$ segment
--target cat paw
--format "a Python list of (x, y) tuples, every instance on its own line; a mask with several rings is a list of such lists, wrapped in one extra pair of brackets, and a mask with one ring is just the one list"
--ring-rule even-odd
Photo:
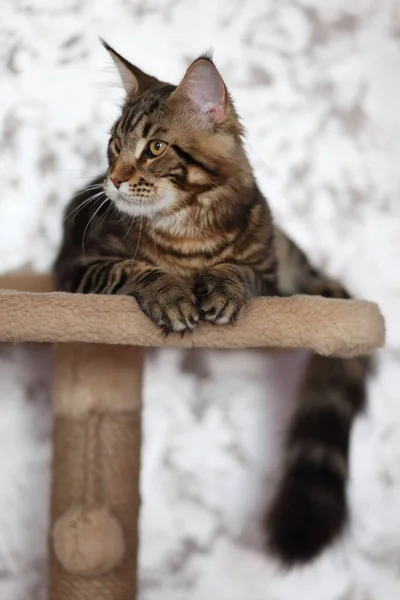
[(147, 316), (158, 326), (162, 329), (165, 335), (167, 335), (172, 332), (179, 332), (183, 335), (185, 332), (193, 330), (200, 318), (199, 309), (196, 303), (196, 298), (185, 283), (174, 279), (168, 279), (154, 289), (150, 289), (145, 293), (138, 294), (136, 297), (140, 307)]
[(305, 293), (315, 295), (319, 295), (328, 298), (348, 299), (351, 297), (344, 288), (338, 283), (334, 281), (330, 280), (322, 279), (318, 279), (311, 285), (310, 290)]
[(201, 319), (218, 324), (227, 324), (235, 322), (238, 318), (241, 310), (248, 300), (248, 296), (243, 282), (236, 278), (209, 273), (202, 276), (197, 282), (195, 288), (195, 293), (199, 307)]

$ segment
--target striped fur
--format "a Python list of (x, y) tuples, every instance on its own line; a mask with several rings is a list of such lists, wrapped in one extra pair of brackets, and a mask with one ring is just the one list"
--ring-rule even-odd
[[(366, 383), (371, 364), (369, 356), (346, 359), (312, 355), (306, 368), (300, 390), (299, 401), (286, 436), (284, 461), (279, 484), (265, 520), (269, 548), (288, 566), (305, 563), (317, 557), (321, 551), (338, 537), (344, 529), (348, 516), (346, 493), (346, 483), (348, 478), (350, 437), (352, 424), (356, 416), (364, 409), (366, 402)], [(312, 267), (304, 254), (278, 229), (275, 238), (279, 270), (280, 294), (287, 295), (298, 293), (348, 299), (348, 294), (338, 283), (324, 277)]]
[[(231, 99), (217, 70), (208, 56), (203, 56), (192, 64), (178, 87), (162, 82), (138, 70), (107, 46), (120, 72), (127, 94), (120, 117), (112, 128), (108, 150), (109, 170), (73, 197), (66, 213), (63, 242), (55, 264), (55, 273), (59, 289), (73, 292), (129, 295), (136, 299), (142, 309), (165, 333), (191, 331), (201, 319), (223, 324), (234, 322), (248, 299), (258, 295), (305, 293), (347, 297), (343, 289), (314, 270), (304, 255), (273, 223), (267, 202), (258, 188), (242, 144), (242, 129)], [(365, 403), (366, 359), (327, 359), (313, 355), (306, 371), (298, 407), (288, 432), (281, 481), (266, 519), (269, 547), (287, 565), (305, 562), (313, 558), (341, 532), (346, 519), (346, 487), (349, 439), (352, 422)], [(153, 156), (151, 143), (161, 139), (160, 156)]]

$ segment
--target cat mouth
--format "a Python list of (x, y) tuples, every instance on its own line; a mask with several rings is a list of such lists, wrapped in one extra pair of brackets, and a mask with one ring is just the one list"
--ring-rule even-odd
[(151, 201), (148, 197), (130, 196), (127, 195), (122, 192), (118, 191), (115, 196), (116, 197), (111, 198), (119, 210), (133, 216), (151, 216), (163, 211), (174, 203), (174, 193), (171, 191), (167, 191), (162, 197), (155, 201)]
[(155, 198), (150, 195), (145, 195), (137, 196), (128, 194), (121, 189), (117, 189), (108, 181), (106, 181), (104, 187), (104, 191), (106, 195), (115, 205), (121, 212), (133, 216), (150, 216), (162, 212), (167, 208), (174, 204), (175, 200), (176, 200), (174, 191), (168, 189), (160, 198)]
[(123, 204), (132, 205), (142, 206), (145, 205), (153, 204), (153, 202), (149, 201), (149, 198), (147, 197), (132, 195), (128, 195), (122, 192), (117, 192), (116, 201), (117, 201)]

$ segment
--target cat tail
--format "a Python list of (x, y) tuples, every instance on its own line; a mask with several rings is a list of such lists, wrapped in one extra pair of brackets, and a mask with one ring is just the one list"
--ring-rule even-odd
[(368, 370), (368, 359), (364, 357), (347, 359), (331, 358), (313, 355), (307, 367), (300, 394), (299, 405), (293, 417), (286, 440), (284, 463), (282, 477), (267, 516), (268, 545), (271, 551), (287, 566), (305, 563), (313, 559), (341, 533), (347, 520), (346, 484), (348, 476), (349, 443), (351, 428), (354, 418), (365, 405), (366, 393), (366, 374)]
[[(348, 513), (346, 493), (349, 465), (349, 447), (351, 428), (356, 416), (365, 407), (367, 378), (370, 367), (370, 357), (359, 357), (346, 359), (320, 356), (312, 354), (306, 367), (297, 406), (291, 421), (285, 442), (283, 467), (279, 484), (267, 514), (266, 521), (269, 550), (287, 567), (304, 564), (319, 556), (320, 552), (338, 537), (346, 524)], [(286, 254), (280, 256), (280, 271), (286, 270), (286, 285), (292, 284), (292, 293), (298, 292), (340, 297), (348, 297), (347, 293), (338, 284), (322, 277), (310, 265), (302, 252), (286, 238)]]

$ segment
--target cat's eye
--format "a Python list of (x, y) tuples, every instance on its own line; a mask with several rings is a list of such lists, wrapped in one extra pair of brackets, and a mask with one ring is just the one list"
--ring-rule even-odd
[(165, 151), (167, 146), (166, 142), (164, 142), (160, 140), (151, 140), (148, 146), (149, 152), (153, 157), (157, 157), (161, 155)]
[(117, 138), (115, 138), (114, 143), (114, 149), (116, 154), (119, 154), (121, 150), (121, 143), (119, 139)]

